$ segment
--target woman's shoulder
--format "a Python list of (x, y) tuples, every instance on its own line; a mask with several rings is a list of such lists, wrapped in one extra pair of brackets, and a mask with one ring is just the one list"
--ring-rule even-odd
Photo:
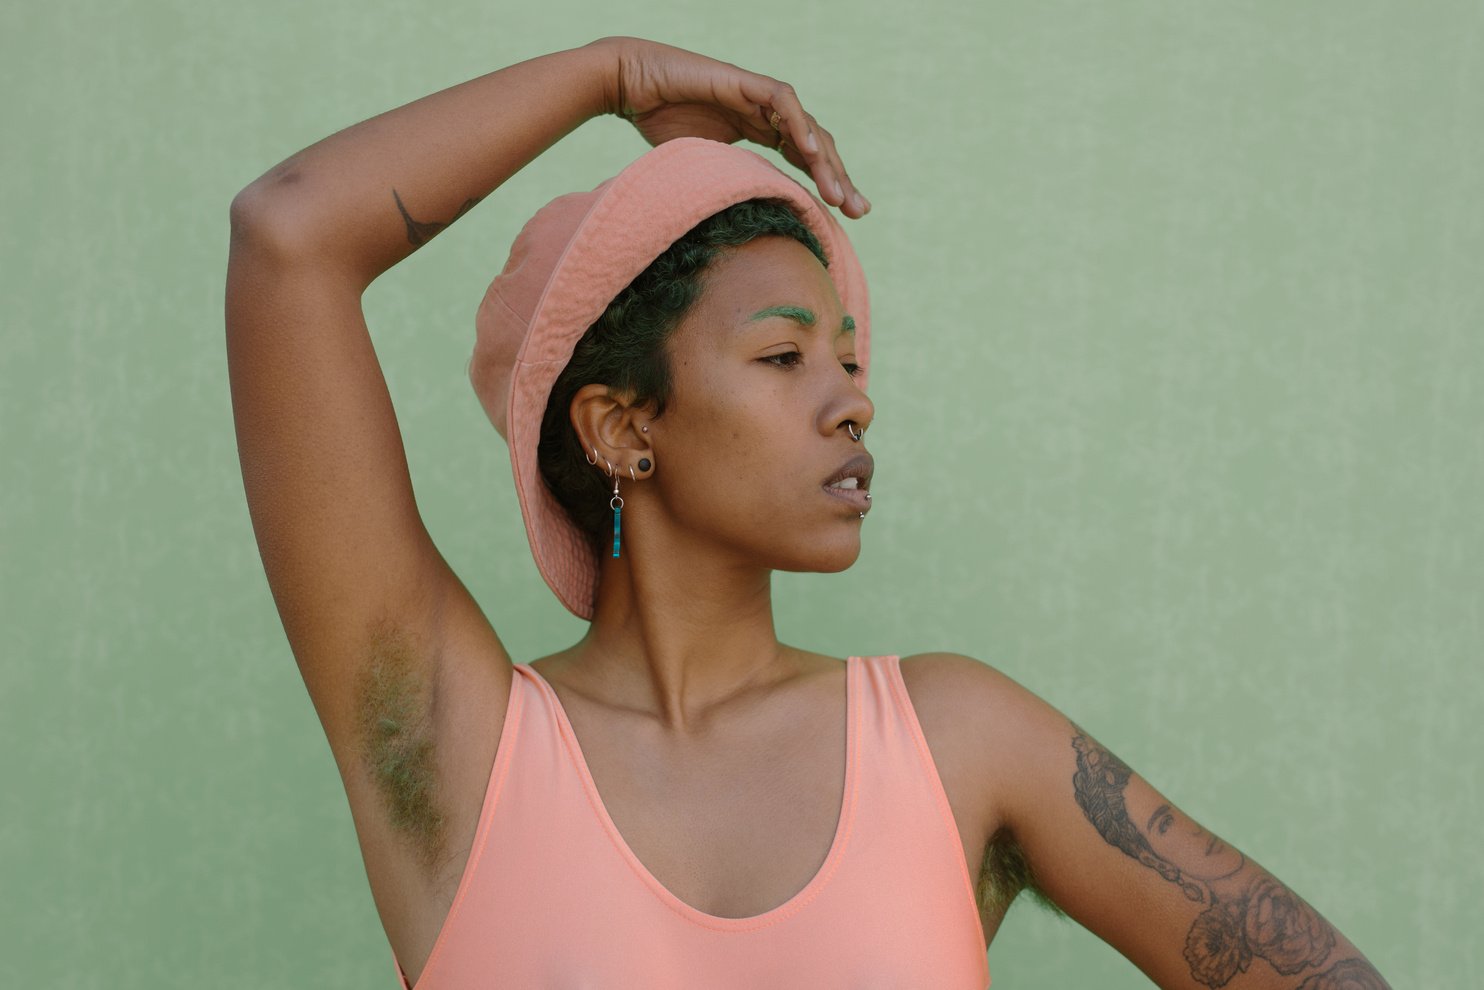
[(950, 652), (928, 652), (909, 655), (891, 654), (836, 656), (792, 648), (798, 670), (807, 674), (840, 675), (850, 660), (875, 661), (895, 657), (904, 683), (920, 720), (941, 715), (953, 723), (977, 712), (986, 714), (1006, 706), (1026, 706), (1035, 696), (989, 663), (965, 654)]
[(999, 826), (1005, 788), (1014, 785), (1014, 775), (1004, 756), (1005, 709), (1016, 704), (1006, 685), (1012, 683), (987, 663), (961, 653), (933, 652), (902, 656), (899, 662), (901, 678), (924, 738), (970, 854), (980, 848)]
[(950, 746), (965, 753), (964, 760), (974, 759), (986, 779), (1016, 772), (1015, 764), (1047, 746), (1061, 746), (1070, 735), (1072, 724), (1061, 712), (990, 663), (968, 655), (950, 652), (932, 652), (903, 656), (900, 661), (901, 675), (926, 734), (932, 726)]
[(964, 704), (975, 705), (993, 702), (1014, 703), (1018, 696), (1035, 696), (990, 663), (965, 654), (950, 652), (926, 652), (899, 657), (903, 680), (912, 688), (920, 687), (925, 694), (943, 695), (962, 698)]
[(959, 698), (959, 703), (973, 707), (996, 699), (1005, 694), (1014, 683), (989, 663), (965, 654), (950, 652), (926, 652), (899, 657), (899, 665), (903, 680), (915, 697), (920, 691), (926, 700), (940, 700), (950, 703)]

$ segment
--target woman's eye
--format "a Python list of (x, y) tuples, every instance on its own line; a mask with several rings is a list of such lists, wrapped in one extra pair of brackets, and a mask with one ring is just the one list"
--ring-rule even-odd
[[(779, 367), (790, 368), (797, 366), (797, 361), (784, 359), (795, 359), (803, 357), (799, 351), (781, 353), (765, 357), (760, 360), (774, 364)], [(866, 370), (856, 363), (845, 362), (841, 364), (853, 378), (860, 377)]]

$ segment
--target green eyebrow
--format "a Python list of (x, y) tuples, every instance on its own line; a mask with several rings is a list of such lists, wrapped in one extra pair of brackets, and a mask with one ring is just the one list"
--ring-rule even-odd
[[(794, 321), (804, 327), (811, 328), (817, 323), (817, 316), (807, 308), (791, 305), (778, 305), (766, 308), (752, 315), (746, 322), (750, 323), (776, 316), (783, 317)], [(855, 320), (848, 314), (843, 317), (841, 326), (837, 336), (849, 333), (853, 334), (856, 328)]]

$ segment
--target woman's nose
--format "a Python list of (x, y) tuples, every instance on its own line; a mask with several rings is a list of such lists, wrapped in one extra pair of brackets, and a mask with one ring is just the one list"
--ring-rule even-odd
[(840, 422), (853, 440), (858, 442), (865, 431), (874, 420), (874, 406), (867, 397), (857, 389), (855, 395), (838, 414), (841, 418)]
[(827, 420), (835, 433), (844, 428), (856, 442), (874, 419), (874, 405), (861, 388), (858, 381), (846, 367), (841, 366), (838, 377), (831, 377), (825, 405)]

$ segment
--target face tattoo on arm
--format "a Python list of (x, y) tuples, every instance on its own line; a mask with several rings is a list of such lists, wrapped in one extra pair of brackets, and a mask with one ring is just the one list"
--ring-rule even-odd
[[(1076, 768), (1072, 781), (1075, 800), (1088, 820), (1107, 843), (1177, 886), (1188, 900), (1205, 906), (1188, 931), (1183, 953), (1194, 981), (1217, 989), (1248, 968), (1256, 957), (1264, 960), (1279, 973), (1290, 976), (1328, 961), (1337, 942), (1333, 928), (1314, 909), (1265, 870), (1163, 800), (1151, 787), (1128, 788), (1134, 774), (1130, 767), (1072, 723)], [(1385, 990), (1387, 984), (1366, 960), (1352, 958), (1338, 961), (1327, 970), (1310, 974), (1296, 990)]]

